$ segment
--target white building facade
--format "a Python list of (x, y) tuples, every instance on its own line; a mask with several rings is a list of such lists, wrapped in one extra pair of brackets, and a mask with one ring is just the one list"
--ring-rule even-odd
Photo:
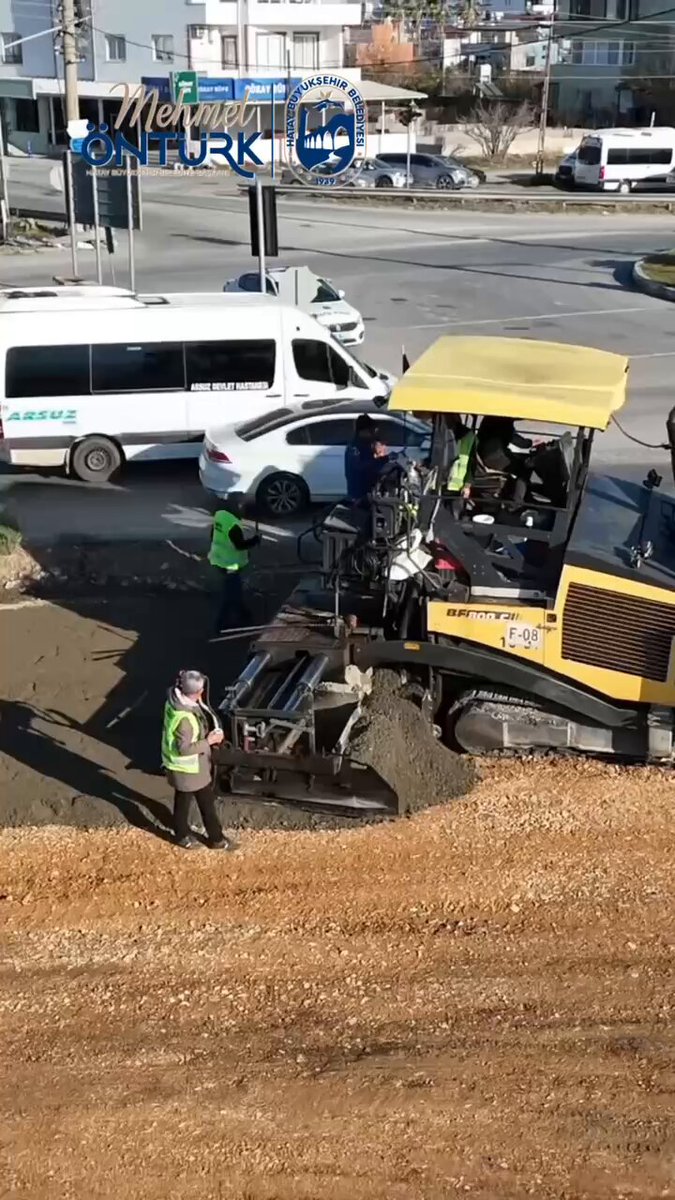
[[(167, 99), (172, 72), (192, 70), (199, 74), (200, 101), (241, 101), (246, 93), (256, 103), (255, 121), (266, 145), (263, 156), (270, 156), (273, 136), (278, 141), (283, 137), (283, 106), (289, 90), (298, 80), (325, 69), (359, 82), (361, 69), (343, 67), (345, 29), (360, 24), (362, 11), (360, 0), (181, 0), (79, 0), (80, 10), (86, 18), (80, 39), (79, 93), (81, 117), (97, 122), (113, 122), (120, 106), (123, 85), (157, 87)], [(63, 59), (58, 36), (30, 37), (56, 25), (54, 0), (31, 0), (31, 4), (0, 0), (0, 109), (8, 143), (21, 152), (38, 155), (58, 152), (66, 145)], [(12, 45), (23, 37), (32, 39)]]

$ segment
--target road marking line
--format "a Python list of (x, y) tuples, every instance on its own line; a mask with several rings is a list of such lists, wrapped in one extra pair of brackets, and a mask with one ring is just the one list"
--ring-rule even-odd
[(671, 352), (659, 352), (635, 354), (629, 356), (633, 359), (648, 359), (668, 357), (675, 357), (675, 351)]
[(518, 316), (505, 315), (499, 318), (482, 319), (476, 320), (446, 321), (429, 324), (414, 325), (395, 328), (407, 328), (415, 330), (450, 327), (465, 326), (503, 325), (512, 323), (594, 316), (636, 313), (649, 310), (651, 306), (640, 306), (638, 307), (587, 310)]

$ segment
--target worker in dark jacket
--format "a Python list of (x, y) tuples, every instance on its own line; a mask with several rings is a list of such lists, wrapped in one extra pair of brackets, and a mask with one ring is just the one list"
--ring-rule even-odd
[(346, 447), (345, 456), (345, 473), (348, 498), (355, 502), (363, 501), (373, 489), (380, 473), (388, 460), (388, 451), (377, 439), (377, 426), (367, 414), (363, 414), (356, 421), (353, 439)]
[(250, 550), (261, 542), (259, 536), (245, 537), (236, 502), (231, 499), (228, 509), (219, 509), (214, 515), (211, 544), (208, 561), (218, 572), (221, 578), (220, 600), (216, 623), (216, 635), (225, 630), (244, 627), (248, 619), (243, 597), (242, 573), (248, 565)]
[(230, 844), (225, 837), (217, 814), (212, 778), (211, 747), (221, 744), (224, 735), (217, 718), (205, 700), (206, 679), (200, 672), (192, 670), (181, 671), (174, 687), (169, 690), (165, 705), (162, 738), (162, 763), (174, 792), (174, 828), (177, 845), (187, 849), (200, 845), (189, 828), (189, 817), (192, 800), (196, 800), (207, 834), (209, 847), (215, 849), (230, 849)]
[(514, 420), (500, 417), (485, 417), (481, 423), (477, 437), (477, 452), (482, 464), (487, 470), (507, 474), (516, 474), (520, 472), (529, 456), (533, 454), (534, 444), (516, 432)]

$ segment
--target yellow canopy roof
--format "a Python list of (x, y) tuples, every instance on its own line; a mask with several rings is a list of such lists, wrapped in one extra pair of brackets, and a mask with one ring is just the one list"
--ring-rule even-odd
[(389, 403), (391, 410), (427, 413), (460, 413), (484, 416), (506, 416), (519, 419), (605, 430), (613, 413), (621, 409), (626, 399), (628, 358), (614, 353), (566, 344), (502, 337), (480, 337), (446, 336), (439, 339), (417, 360), (394, 387)]

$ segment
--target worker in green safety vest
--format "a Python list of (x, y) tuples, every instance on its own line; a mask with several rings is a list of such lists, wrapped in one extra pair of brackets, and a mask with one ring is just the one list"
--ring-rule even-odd
[(455, 457), (449, 468), (445, 485), (445, 491), (454, 495), (467, 494), (474, 457), (476, 442), (475, 432), (464, 424), (460, 416), (455, 414), (448, 414), (445, 419), (448, 432), (454, 437), (455, 445)]
[(258, 545), (261, 539), (256, 535), (246, 538), (239, 515), (239, 508), (234, 500), (229, 500), (227, 509), (220, 509), (214, 513), (211, 544), (208, 561), (220, 576), (220, 599), (215, 628), (216, 636), (224, 630), (243, 627), (248, 619), (243, 596), (242, 573), (249, 563), (249, 550)]
[(446, 486), (447, 491), (453, 493), (459, 493), (465, 490), (468, 482), (469, 471), (476, 440), (475, 434), (468, 430), (457, 440), (457, 455), (451, 467)]
[(182, 670), (173, 687), (168, 690), (165, 704), (161, 748), (162, 764), (174, 792), (174, 830), (177, 844), (182, 848), (189, 849), (200, 845), (189, 828), (190, 807), (193, 800), (197, 803), (205, 828), (210, 849), (230, 850), (230, 844), (224, 835), (216, 809), (216, 799), (213, 787), (212, 748), (222, 743), (224, 734), (217, 715), (210, 708), (206, 699), (207, 680), (201, 672), (193, 670)]

